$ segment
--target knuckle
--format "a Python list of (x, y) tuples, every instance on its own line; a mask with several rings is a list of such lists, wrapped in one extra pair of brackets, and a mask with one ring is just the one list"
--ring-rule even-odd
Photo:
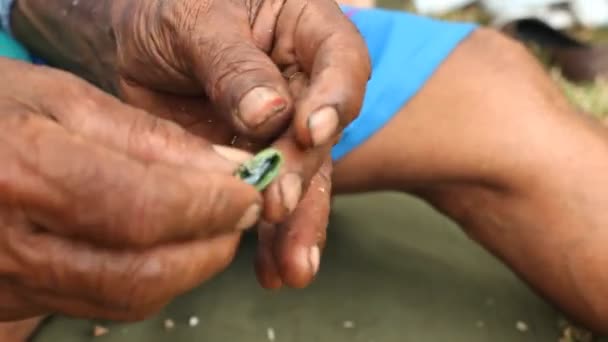
[(81, 130), (86, 127), (86, 125), (92, 122), (91, 116), (100, 112), (101, 104), (93, 93), (84, 87), (72, 87), (72, 89), (66, 91), (70, 99), (70, 100), (56, 105), (62, 107), (60, 108), (55, 107), (47, 113), (50, 117), (60, 123), (61, 125), (70, 130)]
[(256, 57), (252, 57), (257, 55), (247, 52), (254, 47), (245, 45), (245, 43), (229, 43), (213, 40), (199, 41), (199, 50), (208, 55), (208, 60), (205, 69), (210, 71), (205, 75), (206, 90), (211, 98), (217, 99), (224, 94), (231, 93), (229, 90), (235, 88), (242, 92), (251, 88), (258, 81), (257, 77), (252, 76), (266, 73), (267, 65)]
[(142, 111), (136, 111), (128, 123), (127, 138), (127, 149), (135, 154), (140, 158), (146, 161), (155, 161), (160, 154), (165, 158), (173, 159), (169, 162), (179, 162), (184, 160), (185, 156), (180, 154), (172, 153), (172, 151), (179, 151), (189, 144), (191, 136), (187, 131), (177, 124), (159, 117), (148, 114)]
[(74, 129), (80, 127), (89, 116), (99, 112), (103, 105), (101, 94), (99, 90), (73, 75), (61, 72), (53, 71), (48, 72), (53, 74), (54, 84), (60, 84), (60, 86), (54, 85), (40, 94), (39, 103), (40, 114), (60, 123), (65, 127)]
[(138, 155), (146, 160), (152, 160), (156, 148), (162, 149), (166, 148), (170, 140), (170, 134), (167, 125), (163, 125), (161, 122), (161, 118), (154, 116), (149, 116), (139, 112), (137, 116), (136, 114), (129, 123), (129, 125), (127, 136), (127, 149), (130, 151), (138, 151)]

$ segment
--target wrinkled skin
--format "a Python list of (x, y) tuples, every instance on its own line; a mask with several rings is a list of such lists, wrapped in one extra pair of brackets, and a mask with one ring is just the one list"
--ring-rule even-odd
[(0, 59), (0, 68), (4, 81), (12, 86), (0, 88), (0, 127), (4, 133), (0, 142), (0, 242), (0, 320), (13, 320), (57, 312), (75, 316), (125, 320), (141, 319), (155, 312), (176, 296), (196, 286), (223, 269), (232, 259), (242, 231), (259, 221), (262, 199), (255, 189), (231, 175), (238, 165), (250, 156), (237, 150), (222, 148), (220, 153), (207, 141), (188, 133), (176, 124), (121, 103), (77, 78), (56, 70)]
[[(354, 119), (359, 110), (370, 70), (368, 58), (363, 41), (352, 24), (344, 17), (333, 1), (164, 1), (79, 1), (77, 5), (65, 0), (18, 0), (13, 15), (13, 31), (30, 49), (53, 65), (75, 72), (131, 104), (173, 121), (211, 142), (234, 145), (254, 151), (272, 142), (285, 153), (286, 165), (279, 180), (266, 191), (264, 214), (267, 222), (259, 227), (260, 245), (255, 264), (261, 284), (266, 288), (304, 287), (313, 280), (319, 266), (320, 252), (324, 244), (331, 193), (329, 151), (344, 126)], [(141, 318), (158, 306), (147, 303), (130, 303), (127, 310), (116, 316), (93, 310), (74, 311), (69, 307), (54, 306), (58, 311), (88, 316), (134, 319)], [(206, 240), (208, 255), (219, 249), (218, 258), (233, 254), (236, 242), (233, 238), (228, 242)], [(190, 163), (194, 153), (170, 154), (173, 161)], [(142, 152), (148, 157), (165, 149), (161, 142)], [(234, 160), (243, 154), (222, 148), (222, 154)], [(171, 146), (179, 146), (180, 142), (165, 134), (163, 142)], [(100, 119), (85, 127), (109, 126)], [(166, 281), (173, 276), (172, 272), (156, 275)], [(208, 268), (208, 276), (221, 267), (213, 267), (209, 261)], [(33, 314), (36, 310), (24, 310), (23, 317)], [(171, 295), (158, 296), (158, 304)], [(98, 302), (105, 302), (104, 298), (92, 296)], [(73, 286), (82, 287), (72, 278)]]
[[(278, 139), (275, 144), (290, 154), (281, 179), (268, 190), (265, 218), (275, 223), (283, 221), (293, 211), (312, 177), (329, 155), (330, 147), (340, 134), (343, 127), (353, 120), (359, 111), (370, 71), (369, 61), (364, 41), (333, 0), (247, 1), (205, 1), (183, 0), (177, 1), (127, 0), (81, 1), (75, 6), (68, 0), (19, 0), (14, 17), (14, 31), (34, 51), (57, 65), (73, 71), (128, 99), (123, 84), (135, 85), (148, 91), (196, 98), (200, 106), (212, 105), (218, 114), (216, 119), (228, 122), (236, 134), (254, 138), (265, 145)], [(292, 96), (294, 86), (298, 92), (297, 100)]]
[[(277, 289), (285, 285), (297, 288), (305, 287), (314, 279), (319, 267), (319, 253), (324, 246), (330, 206), (332, 163), (328, 159), (312, 179), (311, 183), (299, 205), (287, 221), (277, 224), (265, 222), (258, 227), (259, 244), (256, 259), (256, 271), (261, 285), (266, 288)], [(262, 145), (243, 139), (234, 140), (235, 132), (229, 125), (222, 122), (216, 122), (212, 107), (203, 108), (195, 97), (191, 99), (160, 93), (151, 93), (141, 87), (124, 86), (127, 102), (135, 103), (141, 108), (150, 110), (160, 117), (180, 124), (190, 132), (198, 136), (203, 136), (217, 144), (229, 144), (233, 141), (234, 146), (253, 151), (259, 150)], [(283, 148), (286, 158), (298, 157), (302, 151)]]

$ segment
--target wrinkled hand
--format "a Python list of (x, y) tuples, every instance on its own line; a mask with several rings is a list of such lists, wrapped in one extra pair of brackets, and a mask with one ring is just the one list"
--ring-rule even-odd
[(219, 148), (225, 154), (233, 157), (229, 160), (216, 153), (212, 145), (186, 132), (177, 125), (123, 104), (80, 80), (59, 71), (32, 66), (0, 58), (0, 68), (4, 84), (0, 89), (0, 166), (0, 320), (10, 320), (57, 312), (74, 316), (124, 320), (140, 319), (153, 313), (174, 297), (196, 286), (224, 268), (232, 259), (242, 230), (256, 222), (260, 214), (261, 199), (255, 189), (234, 178), (232, 173), (243, 153)]
[[(111, 15), (118, 48), (117, 66), (123, 80), (151, 89), (175, 94), (206, 95), (220, 115), (240, 134), (250, 137), (262, 138), (266, 142), (291, 127), (275, 145), (287, 153), (287, 164), (279, 181), (267, 191), (265, 218), (275, 223), (283, 220), (295, 209), (311, 178), (319, 169), (343, 127), (358, 115), (369, 73), (369, 64), (364, 43), (355, 28), (343, 14), (333, 0), (245, 1), (199, 1), (189, 0), (160, 2), (151, 0), (121, 1), (114, 0)], [(313, 151), (302, 149), (314, 147)]]
[[(265, 288), (277, 289), (285, 285), (297, 288), (305, 287), (313, 281), (319, 268), (320, 255), (324, 246), (330, 208), (332, 163), (329, 157), (315, 176), (298, 206), (286, 221), (278, 224), (264, 223), (259, 225), (258, 230), (259, 243), (256, 260), (256, 270), (260, 284)], [(176, 122), (193, 134), (204, 137), (213, 143), (224, 145), (232, 144), (242, 149), (253, 151), (259, 150), (263, 145), (244, 139), (234, 139), (235, 133), (229, 124), (217, 120), (213, 108), (209, 105), (205, 107), (195, 98), (189, 98), (151, 91), (140, 87), (124, 85), (125, 98), (131, 103), (169, 121)], [(221, 153), (228, 153), (227, 157), (235, 153), (233, 149), (221, 149)]]
[[(359, 111), (370, 70), (366, 48), (356, 29), (341, 12), (333, 0), (198, 1), (190, 0), (157, 1), (149, 0), (80, 0), (76, 6), (72, 0), (18, 0), (13, 17), (13, 30), (30, 49), (53, 64), (73, 71), (120, 95), (129, 102), (155, 113), (168, 112), (167, 116), (185, 126), (209, 126), (200, 135), (214, 141), (255, 150), (272, 142), (284, 152), (287, 160), (280, 178), (265, 193), (265, 219), (279, 226), (276, 234), (265, 234), (260, 255), (272, 255), (286, 285), (301, 287), (306, 283), (288, 275), (314, 273), (299, 260), (300, 250), (310, 250), (323, 245), (327, 218), (330, 193), (317, 190), (329, 187), (329, 179), (324, 186), (310, 186), (310, 180), (319, 173), (319, 167), (329, 158), (330, 146)], [(133, 88), (140, 88), (161, 103), (173, 94), (177, 99), (169, 108), (133, 96)], [(290, 249), (284, 248), (290, 236), (298, 236)], [(310, 217), (325, 216), (319, 219), (296, 220), (306, 214)], [(265, 276), (264, 267), (259, 267), (261, 279), (273, 278)], [(323, 199), (316, 202), (305, 200), (316, 195)], [(283, 223), (296, 208), (298, 212), (289, 219), (289, 224)], [(304, 194), (304, 205), (296, 205)]]
[(267, 193), (266, 219), (273, 222), (283, 221), (295, 208), (313, 176), (319, 169), (342, 130), (359, 112), (370, 71), (369, 59), (365, 45), (354, 25), (344, 16), (334, 0), (204, 0), (81, 0), (75, 6), (71, 0), (18, 0), (13, 18), (14, 32), (34, 51), (54, 64), (68, 68), (122, 95), (121, 84), (126, 83), (165, 93), (198, 97), (200, 105), (211, 104), (222, 119), (229, 123), (238, 136), (252, 137), (266, 144), (280, 138), (275, 144), (289, 155), (282, 177)]

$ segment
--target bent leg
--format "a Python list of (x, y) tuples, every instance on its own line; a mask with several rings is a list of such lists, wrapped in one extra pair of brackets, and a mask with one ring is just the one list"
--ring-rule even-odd
[(604, 271), (608, 262), (608, 135), (603, 127), (572, 109), (558, 88), (522, 46), (491, 30), (479, 29), (456, 49), (412, 100), (380, 131), (337, 163), (334, 178), (335, 190), (342, 193), (376, 190), (401, 190), (418, 194), (461, 224), (468, 234), (505, 262), (536, 290), (582, 323), (604, 333), (608, 331), (608, 275)]

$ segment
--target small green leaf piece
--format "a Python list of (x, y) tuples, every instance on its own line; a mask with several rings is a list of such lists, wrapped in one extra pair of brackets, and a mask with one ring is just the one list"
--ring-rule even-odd
[(280, 151), (270, 148), (260, 152), (250, 160), (242, 164), (236, 171), (235, 175), (247, 183), (255, 187), (259, 191), (264, 191), (278, 175), (283, 162), (283, 157)]

